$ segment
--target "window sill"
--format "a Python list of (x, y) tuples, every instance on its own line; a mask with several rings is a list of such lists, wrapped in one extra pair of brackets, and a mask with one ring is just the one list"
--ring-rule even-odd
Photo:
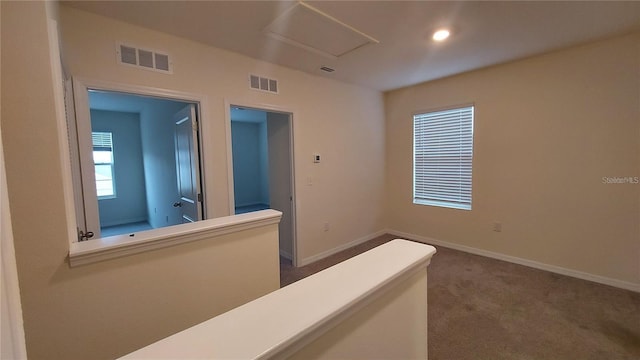
[(97, 197), (99, 201), (102, 200), (116, 199), (117, 198), (116, 195), (107, 195), (103, 196), (99, 196)]
[(184, 224), (125, 235), (120, 235), (93, 240), (71, 243), (69, 253), (69, 262), (71, 267), (88, 264), (181, 244), (210, 238), (263, 226), (279, 223), (282, 213), (278, 211), (269, 209), (255, 212), (200, 221), (194, 223)]
[(464, 210), (471, 210), (471, 204), (458, 204), (450, 202), (430, 200), (416, 199), (414, 197), (413, 204), (418, 205), (431, 206), (447, 208), (453, 209)]

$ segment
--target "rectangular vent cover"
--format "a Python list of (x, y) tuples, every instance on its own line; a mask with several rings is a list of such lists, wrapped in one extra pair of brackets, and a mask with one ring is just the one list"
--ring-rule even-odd
[(168, 54), (152, 50), (138, 48), (134, 46), (127, 45), (119, 43), (116, 50), (118, 63), (126, 65), (135, 66), (143, 69), (152, 70), (164, 73), (172, 73), (172, 62), (171, 62)]
[(256, 90), (265, 91), (278, 94), (278, 84), (277, 80), (258, 76), (256, 75), (250, 74), (249, 77), (250, 88)]
[(336, 70), (327, 66), (323, 66), (319, 68), (321, 69), (321, 70), (325, 72), (330, 73), (335, 71)]

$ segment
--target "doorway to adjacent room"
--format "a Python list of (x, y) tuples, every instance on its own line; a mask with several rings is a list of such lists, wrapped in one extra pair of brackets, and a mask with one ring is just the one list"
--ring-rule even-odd
[(271, 208), (282, 212), (283, 214), (279, 227), (280, 255), (295, 262), (295, 196), (293, 176), (293, 148), (292, 113), (247, 107), (238, 105), (231, 105), (229, 110), (230, 120), (234, 213), (238, 214)]

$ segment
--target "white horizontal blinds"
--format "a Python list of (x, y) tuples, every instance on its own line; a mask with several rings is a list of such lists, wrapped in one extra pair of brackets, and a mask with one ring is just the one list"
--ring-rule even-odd
[(92, 142), (94, 151), (112, 151), (112, 132), (92, 132)]
[(471, 206), (472, 175), (473, 135), (473, 126), (474, 106), (438, 111), (414, 115), (414, 203), (470, 210)]
[(96, 188), (98, 199), (103, 199), (113, 197), (115, 197), (114, 166), (112, 134), (112, 132), (92, 132), (93, 157), (94, 163)]

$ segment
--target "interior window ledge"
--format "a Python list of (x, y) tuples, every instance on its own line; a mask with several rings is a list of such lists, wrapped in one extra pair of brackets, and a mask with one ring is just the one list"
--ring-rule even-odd
[(269, 209), (238, 215), (228, 216), (151, 230), (131, 234), (127, 234), (80, 242), (71, 243), (69, 253), (69, 262), (71, 267), (92, 263), (176, 245), (210, 238), (263, 226), (279, 223), (283, 213)]

